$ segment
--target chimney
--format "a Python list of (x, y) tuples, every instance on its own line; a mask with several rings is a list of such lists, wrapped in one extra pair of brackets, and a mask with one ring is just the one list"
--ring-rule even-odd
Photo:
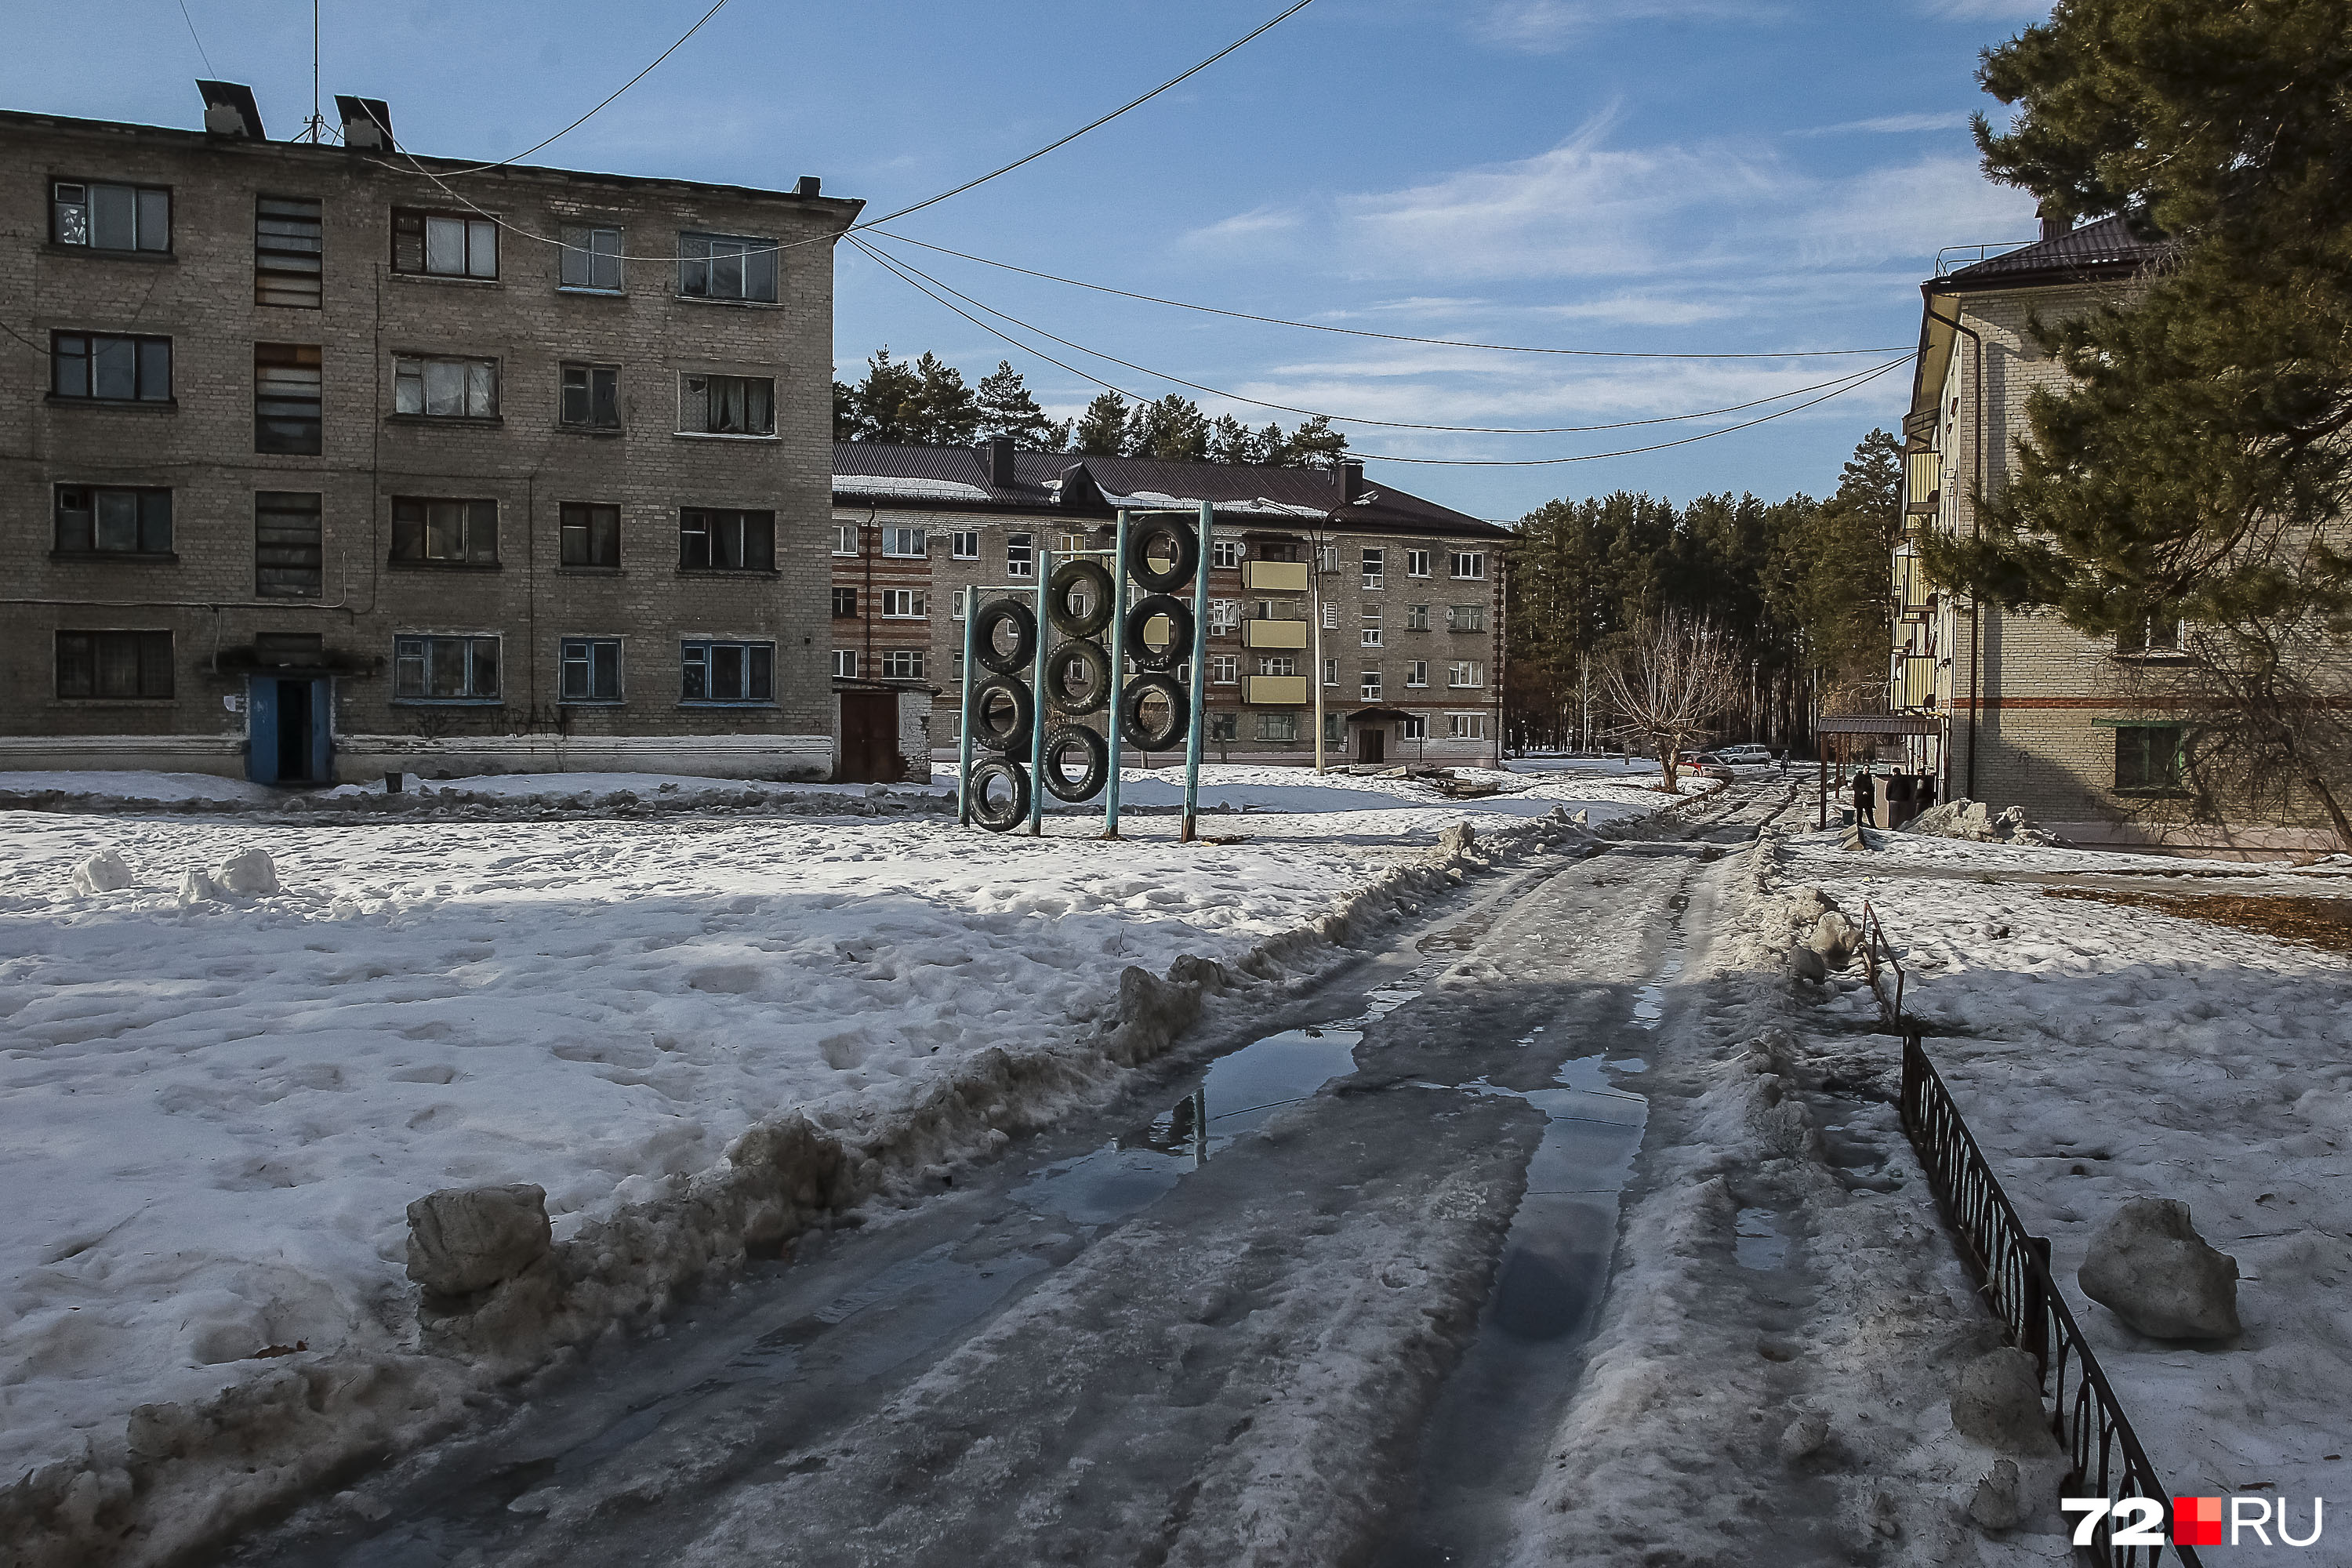
[(1363, 465), (1360, 461), (1342, 459), (1335, 463), (1334, 477), (1339, 492), (1340, 504), (1347, 504), (1355, 500), (1363, 494)]
[(2045, 242), (2062, 237), (2073, 231), (2074, 225), (2073, 218), (2056, 213), (2045, 203), (2039, 210), (2041, 240)]
[(810, 175), (803, 175), (798, 178), (794, 189), (794, 194), (800, 197), (812, 198), (818, 196), (821, 192), (821, 177)]
[(1011, 489), (1014, 484), (1014, 442), (1010, 437), (1000, 436), (990, 438), (986, 449), (990, 484), (997, 489)]
[(262, 141), (267, 139), (251, 88), (242, 84), (199, 79), (196, 84), (205, 104), (204, 121), (205, 132), (215, 136)]
[(341, 124), (343, 143), (348, 149), (391, 151), (394, 144), (388, 106), (383, 100), (338, 94), (335, 99)]

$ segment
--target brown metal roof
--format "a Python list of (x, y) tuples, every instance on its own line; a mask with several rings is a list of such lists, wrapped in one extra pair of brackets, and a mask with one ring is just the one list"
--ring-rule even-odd
[(2126, 276), (2137, 272), (2164, 251), (2165, 241), (2137, 237), (2123, 216), (2112, 216), (1957, 270), (1932, 285), (1938, 289), (1954, 290), (2032, 286)]

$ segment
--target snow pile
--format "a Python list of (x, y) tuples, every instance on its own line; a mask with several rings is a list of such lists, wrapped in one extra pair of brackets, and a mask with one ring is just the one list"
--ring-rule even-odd
[(1904, 823), (1901, 832), (1981, 842), (2054, 845), (2056, 837), (2031, 825), (2021, 806), (2011, 806), (1995, 814), (1983, 803), (1961, 797), (1937, 804)]
[[(986, 836), (931, 819), (286, 824), (188, 817), (0, 817), (0, 844), (17, 874), (0, 894), (0, 1080), (19, 1130), (0, 1151), (0, 1472), (35, 1476), (0, 1499), (0, 1535), (45, 1531), (69, 1562), (84, 1531), (140, 1527), (141, 1556), (198, 1540), (238, 1510), (308, 1483), (360, 1446), (403, 1447), (454, 1417), (466, 1380), (433, 1346), (514, 1369), (613, 1323), (658, 1314), (676, 1287), (857, 1202), (909, 1197), (1157, 1051), (1225, 984), (1263, 984), (1331, 963), (1329, 944), (1455, 881), (1489, 848), (1578, 834), (1566, 805), (1625, 819), (1641, 807), (1558, 785), (1544, 800), (1436, 805), (1361, 790), (1338, 813), (1252, 813), (1246, 842), (1179, 847), (1167, 830), (1111, 844), (1068, 822), (1044, 839)], [(406, 1210), (428, 1193), (526, 1185), (544, 1191), (551, 1250), (418, 1331)], [(214, 866), (167, 886), (76, 894), (74, 871), (105, 852), (143, 866)], [(1433, 850), (1439, 831), (1468, 817), (1482, 825), (1476, 849)]]

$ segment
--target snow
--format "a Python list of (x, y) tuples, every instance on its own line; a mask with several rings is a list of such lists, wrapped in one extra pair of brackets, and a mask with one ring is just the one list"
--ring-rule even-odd
[[(404, 1277), (405, 1204), (439, 1187), (532, 1181), (545, 1187), (559, 1239), (627, 1205), (677, 1194), (747, 1127), (796, 1107), (820, 1121), (905, 1102), (991, 1047), (1095, 1039), (1129, 964), (1160, 973), (1183, 952), (1232, 961), (1315, 921), (1463, 819), (1488, 830), (1561, 806), (1616, 823), (1657, 810), (1656, 794), (1613, 782), (1545, 777), (1523, 795), (1454, 803), (1406, 781), (1213, 768), (1208, 793), (1243, 842), (1179, 846), (1168, 817), (1139, 813), (1115, 845), (1089, 819), (1049, 818), (1044, 839), (962, 829), (936, 815), (896, 819), (688, 816), (628, 820), (289, 819), (279, 815), (0, 815), (0, 848), (15, 873), (0, 894), (0, 1094), (9, 1134), (0, 1144), (0, 1475), (115, 1441), (134, 1405), (196, 1402), (296, 1363), (257, 1356), (299, 1342), (312, 1362), (390, 1354), (414, 1346), (413, 1292)], [(473, 794), (651, 793), (677, 779), (568, 774), (448, 781)], [(282, 890), (251, 898), (215, 889), (183, 902), (188, 875), (266, 852)], [(110, 850), (128, 863), (130, 887), (79, 894), (74, 869)], [(1172, 805), (1181, 786), (1138, 770), (1129, 800)], [(111, 785), (124, 800), (173, 799), (151, 777)]]
[(86, 771), (0, 771), (0, 797), (57, 793), (76, 796), (105, 797), (134, 804), (167, 804), (191, 801), (266, 806), (282, 798), (281, 792), (242, 780), (201, 773), (93, 770)]
[(992, 500), (992, 492), (984, 487), (961, 481), (908, 477), (835, 473), (832, 488), (835, 493), (885, 496), (914, 496), (984, 502)]

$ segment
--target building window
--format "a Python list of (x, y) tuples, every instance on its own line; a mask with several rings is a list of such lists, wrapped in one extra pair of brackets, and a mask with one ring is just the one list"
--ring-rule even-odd
[(255, 497), (255, 574), (257, 597), (319, 597), (322, 592), (322, 496), (317, 492), (258, 491)]
[(924, 675), (924, 655), (920, 650), (887, 650), (882, 656), (882, 676), (886, 679), (922, 679)]
[(1212, 742), (1232, 742), (1238, 739), (1238, 714), (1232, 712), (1209, 713), (1206, 739)]
[(488, 565), (497, 563), (497, 504), (495, 500), (419, 498), (395, 498), (393, 504), (393, 562)]
[(772, 437), (775, 431), (773, 378), (729, 375), (681, 375), (680, 433), (747, 437)]
[(161, 700), (173, 697), (172, 635), (169, 631), (110, 630), (102, 631), (61, 631), (56, 634), (56, 696), (65, 700)]
[(1262, 741), (1279, 742), (1294, 742), (1298, 738), (1297, 714), (1286, 712), (1265, 712), (1257, 715), (1257, 738)]
[(777, 247), (772, 239), (685, 233), (679, 236), (679, 293), (689, 298), (771, 302), (776, 300)]
[(620, 563), (620, 509), (616, 504), (566, 502), (560, 505), (559, 530), (559, 565), (572, 568), (618, 569)]
[(566, 289), (616, 293), (623, 289), (623, 232), (617, 227), (566, 225), (561, 228), (562, 246), (560, 287)]
[(1483, 685), (1482, 665), (1475, 661), (1454, 661), (1449, 665), (1449, 688), (1476, 688)]
[(169, 555), (173, 550), (173, 493), (170, 489), (58, 485), (54, 491), (54, 550), (61, 554)]
[(493, 703), (499, 700), (499, 638), (494, 635), (403, 635), (394, 637), (394, 700), (398, 701)]
[(1218, 569), (1236, 569), (1241, 565), (1244, 556), (1243, 542), (1233, 540), (1212, 540), (1212, 565)]
[(1325, 686), (1337, 686), (1339, 682), (1339, 661), (1336, 658), (1324, 660), (1322, 682)]
[(1339, 569), (1339, 547), (1335, 545), (1318, 545), (1316, 549), (1316, 569), (1318, 574), (1336, 574)]
[(1028, 532), (1009, 533), (1006, 537), (1007, 578), (1016, 579), (1032, 578), (1034, 574), (1034, 537)]
[(1362, 586), (1368, 590), (1378, 590), (1384, 586), (1384, 550), (1368, 548), (1362, 551)]
[(883, 528), (883, 554), (889, 557), (919, 558), (927, 555), (927, 536), (925, 528), (893, 525)]
[(1363, 700), (1373, 701), (1380, 700), (1382, 694), (1382, 676), (1381, 670), (1363, 671), (1360, 679), (1360, 695)]
[(881, 614), (884, 618), (903, 619), (922, 619), (927, 614), (927, 595), (921, 590), (892, 588), (881, 591)]
[(322, 349), (316, 345), (256, 343), (254, 351), (255, 418), (255, 451), (265, 454), (319, 455), (322, 452)]
[(1477, 712), (1465, 713), (1450, 713), (1446, 715), (1447, 726), (1446, 738), (1450, 740), (1476, 741), (1485, 739), (1485, 714)]
[(1485, 580), (1486, 555), (1482, 552), (1454, 552), (1449, 554), (1450, 575), (1455, 580)]
[(167, 189), (107, 183), (52, 182), (52, 239), (56, 244), (108, 251), (167, 254), (171, 251), (170, 193)]
[(980, 555), (980, 535), (977, 530), (964, 530), (952, 532), (951, 548), (951, 557), (958, 560), (978, 560)]
[(489, 280), (499, 277), (499, 235), (496, 222), (482, 216), (394, 208), (392, 216), (392, 268), (394, 272)]
[(622, 644), (618, 637), (566, 637), (560, 644), (560, 700), (567, 704), (619, 702), (622, 699), (620, 665)]
[(1412, 631), (1426, 631), (1430, 629), (1429, 611), (1431, 606), (1424, 605), (1411, 605), (1406, 607), (1405, 617), (1405, 629)]
[(1337, 630), (1339, 626), (1339, 608), (1337, 605), (1328, 603), (1322, 605), (1322, 623), (1325, 630)]
[(1360, 632), (1360, 646), (1366, 647), (1380, 647), (1383, 646), (1383, 629), (1380, 622), (1380, 613), (1376, 610), (1366, 610)]
[(1344, 742), (1346, 723), (1345, 716), (1336, 712), (1327, 712), (1324, 718), (1323, 733), (1328, 744), (1337, 745)]
[(2183, 780), (2181, 725), (2133, 725), (2118, 727), (2115, 731), (2116, 740), (2115, 788), (2120, 792), (2179, 790)]
[(1422, 688), (1427, 686), (1429, 667), (1427, 661), (1416, 660), (1408, 664), (1406, 683), (1407, 688)]
[(617, 430), (621, 428), (617, 387), (619, 370), (617, 366), (566, 363), (561, 366), (560, 422), (568, 427), (593, 430)]
[(436, 418), (493, 418), (499, 416), (498, 363), (494, 359), (399, 355), (394, 358), (395, 383), (394, 415)]
[(255, 246), (255, 300), (258, 305), (316, 309), (322, 305), (323, 229), (321, 203), (316, 198), (294, 198), (262, 195), (257, 198)]
[(770, 703), (772, 700), (773, 642), (693, 641), (681, 644), (682, 703)]
[(126, 402), (169, 402), (172, 398), (172, 340), (166, 337), (73, 332), (52, 332), (52, 395), (60, 399)]
[(837, 556), (856, 557), (859, 553), (859, 525), (844, 523), (835, 525), (835, 536), (832, 553)]
[(2117, 635), (2117, 654), (2126, 657), (2165, 657), (2179, 655), (2182, 645), (2182, 623), (2179, 618), (2151, 616), (2137, 626), (2126, 628)]
[(1295, 677), (1298, 672), (1298, 660), (1293, 656), (1261, 655), (1257, 660), (1257, 673), (1263, 676)]
[(832, 674), (836, 679), (856, 679), (858, 668), (858, 655), (856, 650), (835, 649), (832, 656)]
[(680, 568), (766, 572), (773, 570), (773, 511), (687, 508), (680, 511)]
[(835, 587), (832, 591), (832, 616), (836, 619), (856, 619), (858, 616), (858, 590), (854, 587)]
[(1401, 721), (1400, 739), (1409, 741), (1424, 741), (1427, 736), (1427, 726), (1425, 715), (1409, 714)]
[(969, 589), (955, 589), (951, 591), (950, 606), (950, 616), (953, 620), (963, 620), (966, 615)]
[(1482, 604), (1448, 606), (1446, 617), (1446, 629), (1450, 632), (1484, 632), (1487, 625), (1487, 606)]
[(1240, 660), (1238, 656), (1229, 655), (1218, 655), (1211, 657), (1212, 684), (1232, 685), (1238, 683)]
[(1239, 621), (1239, 602), (1228, 600), (1211, 600), (1209, 606), (1209, 631), (1213, 634), (1228, 634), (1234, 630)]
[(1406, 574), (1408, 577), (1425, 578), (1431, 576), (1431, 552), (1425, 549), (1410, 549), (1405, 552)]

